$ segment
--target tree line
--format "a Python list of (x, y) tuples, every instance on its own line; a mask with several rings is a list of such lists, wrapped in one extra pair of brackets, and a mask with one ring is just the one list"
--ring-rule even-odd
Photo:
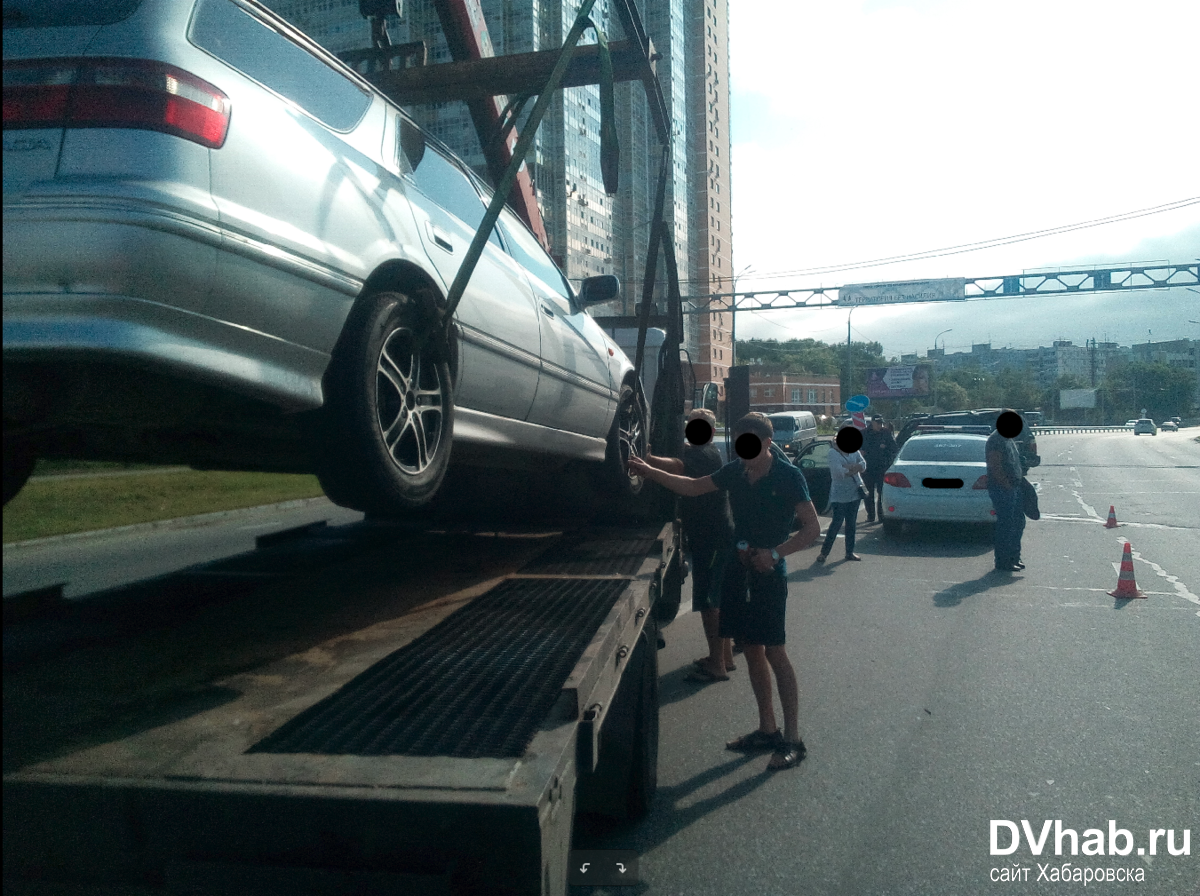
[[(1060, 390), (1092, 388), (1091, 384), (1076, 376), (1061, 376), (1050, 388), (1041, 388), (1031, 370), (1011, 368), (992, 373), (975, 365), (949, 369), (934, 364), (934, 396), (885, 403), (885, 414), (903, 416), (919, 411), (950, 411), (987, 407), (1010, 407), (1022, 410), (1041, 409), (1048, 420), (1065, 417), (1099, 423), (1121, 423), (1140, 414), (1142, 407), (1156, 422), (1175, 415), (1190, 416), (1195, 400), (1196, 380), (1194, 371), (1158, 363), (1133, 362), (1111, 367), (1097, 383), (1097, 407), (1093, 410), (1059, 410)], [(738, 363), (784, 369), (787, 373), (838, 376), (844, 397), (865, 392), (867, 369), (900, 364), (899, 357), (885, 358), (880, 342), (850, 342), (850, 380), (847, 384), (847, 348), (845, 344), (826, 344), (813, 339), (767, 340), (738, 340), (736, 350)]]

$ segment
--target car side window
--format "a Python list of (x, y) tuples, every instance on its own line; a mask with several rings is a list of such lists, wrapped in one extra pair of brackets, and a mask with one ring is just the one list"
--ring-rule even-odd
[(345, 132), (352, 129), (366, 112), (371, 102), (370, 94), (324, 62), (230, 0), (200, 0), (191, 23), (190, 40), (199, 47), (298, 106), (334, 130)]
[(561, 271), (529, 231), (510, 213), (506, 211), (500, 216), (506, 241), (512, 255), (535, 282), (534, 286), (543, 298), (556, 299), (564, 312), (571, 313), (571, 291)]
[[(427, 145), (420, 130), (406, 120), (401, 119), (398, 139), (401, 168), (418, 189), (445, 210), (456, 217), (472, 230), (478, 229), (486, 210), (481, 197), (466, 175), (448, 159), (435, 149)], [(502, 249), (498, 235), (494, 228), (488, 240)]]
[(828, 465), (829, 443), (821, 442), (816, 445), (800, 459), (800, 466), (802, 470), (815, 469), (825, 469)]

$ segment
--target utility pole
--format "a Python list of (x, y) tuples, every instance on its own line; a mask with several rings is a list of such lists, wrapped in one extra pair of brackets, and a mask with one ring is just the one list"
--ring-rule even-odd
[(852, 370), (851, 347), (851, 320), (852, 312), (858, 306), (852, 306), (848, 312), (847, 325), (847, 343), (846, 366), (846, 392), (842, 397), (842, 405), (845, 406), (845, 402), (852, 395), (851, 378)]

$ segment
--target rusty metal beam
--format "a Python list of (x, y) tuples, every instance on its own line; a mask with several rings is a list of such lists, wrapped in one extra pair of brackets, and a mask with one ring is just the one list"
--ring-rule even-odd
[[(553, 50), (498, 56), (395, 70), (363, 73), (366, 77), (395, 101), (403, 105), (455, 101), (471, 101), (499, 96), (538, 92), (546, 82), (561, 51)], [(636, 44), (630, 41), (620, 41), (611, 44), (615, 81), (644, 80), (647, 71), (655, 78), (654, 60), (647, 61)], [(599, 53), (595, 44), (577, 47), (561, 86), (565, 88), (599, 83)]]

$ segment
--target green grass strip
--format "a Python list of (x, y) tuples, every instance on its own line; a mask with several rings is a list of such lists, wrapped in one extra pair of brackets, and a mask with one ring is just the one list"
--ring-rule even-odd
[(3, 510), (3, 542), (7, 543), (70, 533), (81, 532), (320, 496), (322, 491), (315, 476), (264, 473), (195, 471), (184, 469), (87, 476), (76, 478), (34, 478)]

